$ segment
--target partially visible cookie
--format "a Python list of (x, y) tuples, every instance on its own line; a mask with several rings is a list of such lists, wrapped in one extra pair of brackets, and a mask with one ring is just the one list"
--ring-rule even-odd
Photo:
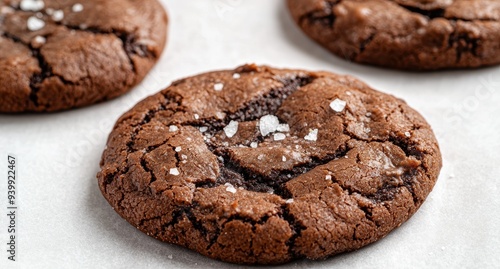
[(180, 80), (161, 92), (142, 101), (118, 120), (110, 136), (102, 158), (98, 181), (102, 194), (119, 214), (138, 229), (155, 238), (189, 248), (207, 256), (229, 262), (251, 264), (277, 264), (300, 258), (319, 259), (360, 248), (381, 238), (410, 218), (421, 205), (434, 186), (441, 167), (441, 157), (437, 141), (430, 127), (420, 115), (401, 100), (374, 90), (354, 78), (323, 72), (312, 72), (245, 65), (234, 70), (208, 73)]
[(294, 19), (307, 35), (340, 57), (360, 63), (400, 69), (417, 70), (430, 70), (456, 68), (472, 68), (500, 64), (500, 1), (494, 0), (345, 0), (287, 0), (290, 11)]
[(142, 80), (158, 59), (165, 45), (167, 32), (167, 16), (160, 3), (155, 0), (68, 0), (64, 1), (50, 0), (6, 0), (0, 2), (0, 112), (42, 112), (62, 110), (84, 106), (116, 97), (128, 91)]

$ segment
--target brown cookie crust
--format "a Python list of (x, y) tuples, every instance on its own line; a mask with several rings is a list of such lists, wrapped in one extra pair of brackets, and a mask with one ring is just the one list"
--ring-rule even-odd
[(431, 70), (455, 68), (472, 68), (500, 64), (500, 2), (495, 0), (325, 0), (287, 0), (289, 9), (294, 19), (307, 35), (340, 57), (360, 63), (400, 69), (417, 70)]
[(165, 47), (167, 31), (167, 16), (161, 4), (155, 0), (92, 0), (88, 1), (70, 0), (65, 1), (45, 0), (41, 9), (30, 6), (23, 6), (20, 0), (8, 0), (0, 2), (0, 112), (49, 112), (84, 106), (113, 98), (125, 93), (142, 80), (156, 62)]
[[(374, 90), (352, 77), (320, 72), (275, 69), (263, 66), (247, 65), (234, 70), (207, 73), (177, 81), (165, 90), (142, 101), (119, 119), (109, 137), (97, 178), (103, 195), (117, 212), (138, 229), (155, 238), (189, 248), (207, 256), (229, 262), (251, 264), (277, 264), (300, 258), (321, 259), (346, 251), (351, 251), (380, 239), (414, 215), (433, 187), (441, 167), (441, 156), (437, 142), (430, 127), (422, 117), (402, 100)], [(279, 130), (270, 133), (277, 125), (268, 119), (279, 119)]]

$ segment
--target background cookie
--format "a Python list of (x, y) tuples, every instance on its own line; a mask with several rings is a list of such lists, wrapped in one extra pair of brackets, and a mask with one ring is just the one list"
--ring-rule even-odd
[(103, 195), (117, 212), (138, 229), (158, 239), (190, 248), (210, 257), (236, 263), (281, 263), (299, 258), (320, 259), (342, 252), (354, 250), (381, 238), (408, 219), (419, 207), (433, 187), (441, 166), (441, 158), (437, 142), (429, 126), (421, 116), (399, 99), (376, 91), (354, 78), (323, 72), (309, 72), (294, 70), (283, 70), (247, 65), (232, 71), (212, 72), (181, 80), (159, 93), (144, 100), (119, 119), (110, 135), (102, 160), (98, 180)]
[(158, 59), (165, 45), (166, 37), (167, 16), (161, 5), (155, 0), (138, 1), (134, 0), (92, 0), (88, 1), (70, 0), (65, 1), (47, 0), (8, 0), (0, 2), (0, 112), (55, 111), (84, 106), (116, 97), (126, 92), (143, 79), (146, 74)]
[(477, 0), (473, 1), (463, 0), (347, 0), (343, 1), (331, 0), (288, 0), (288, 6), (294, 19), (306, 34), (331, 51), (339, 56), (355, 62), (402, 69), (429, 70), (449, 68), (468, 68), (491, 65), (500, 63), (500, 2), (493, 0)]

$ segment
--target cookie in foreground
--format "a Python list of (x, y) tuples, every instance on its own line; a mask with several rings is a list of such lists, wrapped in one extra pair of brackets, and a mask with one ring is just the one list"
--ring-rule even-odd
[(0, 112), (47, 112), (64, 110), (88, 105), (113, 98), (125, 93), (142, 80), (158, 59), (165, 46), (167, 31), (167, 16), (160, 3), (155, 0), (136, 1), (132, 0), (91, 0), (85, 1), (75, 0), (59, 1), (55, 0), (23, 1), (6, 0), (0, 2)]
[(264, 66), (246, 65), (233, 70), (207, 73), (174, 82), (171, 86), (139, 103), (119, 119), (110, 135), (97, 178), (101, 192), (111, 205), (123, 218), (143, 232), (160, 240), (189, 248), (209, 257), (229, 262), (247, 264), (278, 264), (301, 258), (321, 259), (343, 252), (355, 250), (380, 239), (409, 219), (423, 203), (435, 184), (441, 167), (441, 155), (437, 141), (428, 123), (402, 100), (372, 89), (355, 78), (324, 72), (276, 69)]
[(294, 19), (307, 35), (340, 57), (356, 62), (391, 68), (413, 70), (428, 70), (462, 68), (473, 68), (500, 64), (500, 1), (482, 0), (469, 1), (415, 0), (295, 0), (287, 0), (289, 9)]

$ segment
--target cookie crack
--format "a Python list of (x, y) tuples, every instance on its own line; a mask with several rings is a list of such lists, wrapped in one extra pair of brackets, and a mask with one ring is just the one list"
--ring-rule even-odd
[(302, 232), (303, 231), (307, 229), (307, 227), (298, 221), (295, 217), (290, 211), (289, 207), (287, 204), (283, 204), (281, 208), (282, 213), (281, 218), (287, 222), (293, 233), (291, 237), (285, 243), (288, 248), (288, 252), (292, 260), (304, 258), (305, 256), (306, 255), (298, 254), (294, 249), (296, 240), (301, 236)]
[(157, 59), (158, 57), (155, 52), (150, 50), (145, 44), (138, 44), (136, 34), (116, 29), (107, 30), (96, 27), (83, 28), (80, 26), (71, 25), (67, 24), (57, 23), (57, 25), (62, 26), (70, 30), (78, 31), (87, 32), (95, 34), (112, 35), (116, 36), (117, 38), (121, 40), (123, 49), (128, 59), (130, 65), (132, 69), (133, 73), (137, 74), (137, 67), (133, 59), (133, 55), (136, 55), (142, 58), (148, 58)]
[(413, 6), (401, 4), (402, 3), (396, 3), (396, 4), (410, 12), (415, 13), (417, 13), (426, 17), (430, 19), (441, 18), (445, 18), (445, 16), (446, 8), (425, 9)]
[(314, 10), (307, 13), (301, 16), (298, 20), (298, 24), (302, 26), (304, 23), (304, 21), (315, 22), (328, 26), (328, 27), (333, 28), (336, 20), (336, 16), (333, 12), (334, 7), (342, 2), (342, 0), (323, 0), (324, 5), (323, 9), (319, 10)]

